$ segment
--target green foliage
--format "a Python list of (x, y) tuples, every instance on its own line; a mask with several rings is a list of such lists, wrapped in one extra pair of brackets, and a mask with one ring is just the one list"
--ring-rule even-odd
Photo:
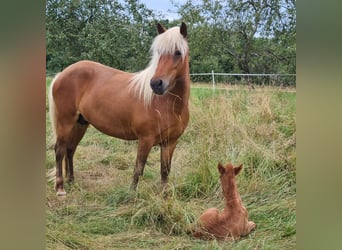
[[(99, 1), (87, 0), (72, 1), (68, 0), (48, 0), (46, 10), (46, 38), (47, 50), (46, 55), (47, 71), (55, 73), (63, 69), (72, 63), (84, 59), (90, 59), (126, 71), (138, 71), (146, 67), (149, 60), (149, 50), (152, 40), (157, 34), (155, 24), (160, 22), (168, 28), (177, 25), (183, 20), (187, 22), (190, 52), (190, 69), (192, 73), (214, 72), (255, 73), (295, 73), (296, 69), (296, 22), (295, 1), (276, 0), (260, 1), (210, 1), (206, 0), (198, 1), (188, 1), (183, 4), (174, 3), (182, 20), (169, 20), (149, 9), (138, 0), (122, 1), (103, 0)], [(207, 81), (202, 77), (194, 77), (194, 81)], [(262, 79), (253, 83), (258, 84), (264, 83), (266, 79)], [(293, 81), (286, 80), (283, 84), (293, 84)]]
[(179, 7), (179, 12), (185, 20), (190, 20), (189, 42), (191, 50), (192, 72), (211, 72), (211, 70), (218, 72), (251, 73), (295, 73), (295, 57), (296, 53), (295, 46), (295, 7), (293, 1), (274, 0), (264, 1), (243, 1), (239, 0), (219, 1), (204, 1), (194, 2), (189, 1)]
[(149, 47), (153, 38), (156, 34), (154, 22), (155, 16), (152, 11), (147, 9), (145, 5), (133, 0), (125, 2), (108, 0), (95, 1), (91, 0), (74, 1), (62, 0), (49, 0), (47, 3), (46, 18), (47, 40), (47, 67), (48, 71), (55, 72), (60, 71), (70, 64), (83, 59), (91, 59), (121, 69), (134, 71), (142, 68), (142, 62), (147, 63)]

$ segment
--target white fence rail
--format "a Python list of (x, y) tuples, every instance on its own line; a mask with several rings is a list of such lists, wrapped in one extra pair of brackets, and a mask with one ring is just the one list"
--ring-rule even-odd
[(241, 77), (241, 78), (250, 80), (250, 77), (269, 77), (269, 78), (274, 80), (278, 80), (281, 78), (292, 78), (292, 83), (290, 79), (290, 83), (287, 83), (287, 85), (295, 86), (296, 84), (295, 80), (296, 74), (251, 74), (231, 73), (216, 73), (213, 71), (210, 73), (191, 73), (190, 76), (211, 76), (211, 79), (213, 87), (215, 87), (215, 76), (219, 76), (234, 77)]

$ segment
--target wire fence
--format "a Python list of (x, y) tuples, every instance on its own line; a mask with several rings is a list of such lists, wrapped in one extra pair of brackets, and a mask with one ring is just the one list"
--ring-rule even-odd
[[(192, 83), (211, 83), (214, 88), (217, 83), (223, 84), (238, 85), (236, 84), (253, 85), (268, 86), (291, 87), (296, 87), (296, 74), (251, 74), (229, 73), (216, 73), (213, 71), (210, 73), (191, 73), (190, 76)], [(46, 72), (46, 77), (54, 77), (57, 73)]]
[(213, 71), (210, 73), (190, 73), (190, 77), (193, 83), (200, 82), (212, 83), (213, 87), (218, 83), (229, 84), (233, 85), (235, 84), (258, 85), (262, 85), (288, 87), (296, 87), (296, 74), (250, 74), (228, 73), (216, 73)]

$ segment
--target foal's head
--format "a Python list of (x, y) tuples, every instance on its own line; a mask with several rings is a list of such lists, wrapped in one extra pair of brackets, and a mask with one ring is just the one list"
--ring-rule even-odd
[(220, 174), (221, 185), (223, 190), (223, 193), (226, 194), (229, 192), (236, 191), (235, 189), (234, 191), (235, 183), (235, 176), (239, 174), (239, 173), (242, 169), (242, 164), (237, 167), (235, 167), (230, 163), (229, 163), (224, 167), (220, 162), (218, 165), (218, 170)]
[(174, 27), (167, 30), (160, 24), (158, 22), (158, 31), (159, 35), (155, 39), (152, 45), (152, 62), (155, 63), (156, 70), (150, 82), (150, 85), (154, 93), (158, 95), (163, 95), (174, 87), (177, 79), (182, 79), (188, 72), (188, 61), (187, 59), (188, 55), (187, 32), (187, 28), (183, 21), (180, 27)]

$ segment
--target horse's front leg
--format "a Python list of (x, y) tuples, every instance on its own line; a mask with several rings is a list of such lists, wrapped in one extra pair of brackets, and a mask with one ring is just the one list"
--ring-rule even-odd
[(131, 187), (131, 189), (136, 190), (137, 185), (139, 181), (140, 176), (142, 176), (147, 159), (149, 153), (154, 143), (154, 140), (152, 139), (139, 139), (138, 144), (137, 156), (136, 160), (136, 164), (134, 170), (133, 179)]
[(177, 141), (173, 142), (169, 142), (164, 144), (161, 144), (161, 182), (163, 187), (167, 184), (168, 180), (169, 172), (170, 174), (172, 156), (177, 143)]

